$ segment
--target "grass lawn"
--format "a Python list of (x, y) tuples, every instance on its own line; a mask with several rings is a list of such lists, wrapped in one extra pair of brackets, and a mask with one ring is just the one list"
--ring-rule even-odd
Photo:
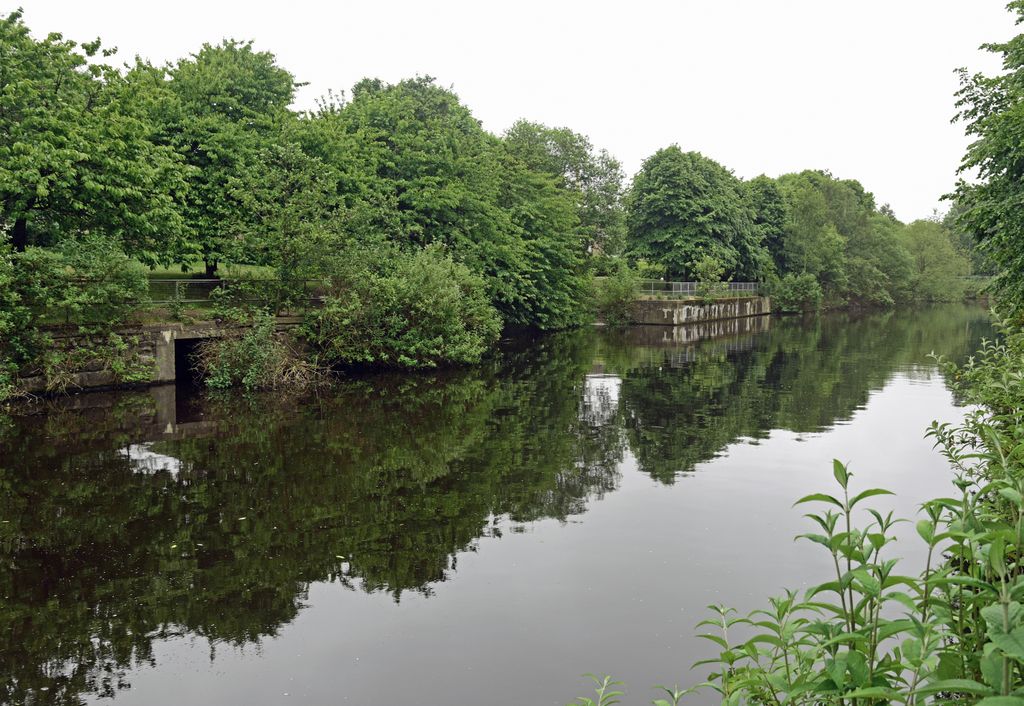
[[(150, 279), (183, 279), (204, 278), (204, 264), (201, 259), (184, 263), (176, 263), (166, 267), (160, 266), (151, 268), (140, 262), (134, 260), (134, 266), (145, 272)], [(218, 266), (218, 276), (224, 278), (255, 276), (268, 277), (273, 275), (273, 268), (266, 266), (223, 263)], [(187, 267), (187, 271), (182, 270)]]

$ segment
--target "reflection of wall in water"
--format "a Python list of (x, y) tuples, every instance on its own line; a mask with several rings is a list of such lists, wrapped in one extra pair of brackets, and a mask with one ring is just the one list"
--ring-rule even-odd
[[(178, 386), (171, 384), (150, 387), (144, 390), (126, 391), (104, 391), (65, 396), (48, 400), (37, 398), (16, 407), (17, 417), (36, 420), (40, 424), (51, 426), (59, 436), (62, 447), (82, 452), (92, 447), (103, 448), (107, 446), (111, 435), (126, 435), (135, 444), (146, 444), (150, 442), (209, 437), (217, 433), (217, 423), (191, 414), (187, 408), (188, 398), (180, 400)], [(124, 457), (134, 459), (133, 455), (124, 449)]]
[(739, 319), (726, 320), (670, 327), (660, 326), (635, 326), (625, 330), (625, 341), (646, 353), (640, 357), (642, 362), (668, 365), (674, 368), (687, 366), (703, 358), (748, 350), (754, 347), (759, 339), (770, 330), (771, 316), (758, 316)]
[(741, 318), (702, 322), (676, 326), (638, 325), (627, 329), (627, 337), (630, 343), (638, 345), (661, 345), (690, 344), (721, 337), (766, 333), (770, 328), (772, 316), (764, 315)]
[(632, 308), (633, 323), (659, 325), (679, 325), (691, 323), (716, 321), (771, 314), (770, 297), (746, 297), (712, 302), (705, 302), (690, 300), (683, 301), (643, 300), (634, 302)]

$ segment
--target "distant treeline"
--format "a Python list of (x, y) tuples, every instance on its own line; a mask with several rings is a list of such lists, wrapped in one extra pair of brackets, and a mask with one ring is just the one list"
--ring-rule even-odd
[(507, 322), (556, 327), (576, 321), (582, 274), (595, 255), (639, 257), (678, 280), (694, 277), (693, 263), (706, 255), (718, 259), (733, 278), (758, 281), (791, 273), (813, 273), (827, 295), (880, 304), (914, 297), (935, 298), (929, 283), (946, 272), (988, 271), (964, 238), (935, 222), (905, 228), (858, 183), (817, 171), (744, 181), (708, 158), (670, 146), (649, 157), (628, 190), (619, 161), (575, 131), (520, 120), (499, 138), (485, 131), (453, 92), (424, 77), (392, 85), (366, 78), (345, 95), (329, 94), (313, 112), (292, 111), (297, 80), (271, 53), (255, 51), (250, 43), (227, 40), (163, 67), (140, 60), (122, 67), (111, 66), (99, 41), (78, 45), (57, 34), (34, 38), (16, 11), (0, 23), (0, 42), (5, 48), (0, 116), (0, 227), (16, 249), (51, 245), (87, 232), (116, 240), (127, 254), (152, 264), (202, 261), (211, 276), (226, 261), (295, 269), (330, 246), (389, 243), (404, 249), (442, 243), (451, 256), (485, 278), (490, 297)]
[[(298, 82), (269, 52), (256, 51), (250, 43), (227, 39), (163, 67), (142, 60), (116, 67), (98, 40), (80, 45), (57, 34), (33, 36), (17, 11), (0, 20), (0, 338), (0, 379), (33, 364), (48, 347), (37, 331), (40, 310), (71, 311), (100, 302), (126, 312), (146, 288), (140, 263), (217, 276), (224, 264), (243, 265), (285, 282), (326, 281), (330, 295), (307, 337), (328, 346), (325, 356), (335, 362), (410, 367), (477, 360), (505, 325), (555, 329), (581, 324), (591, 315), (593, 276), (622, 273), (682, 279), (760, 280), (789, 309), (853, 303), (874, 305), (960, 298), (963, 274), (990, 271), (966, 237), (937, 219), (904, 225), (857, 182), (816, 171), (745, 181), (698, 153), (667, 147), (648, 158), (630, 186), (617, 159), (572, 130), (520, 120), (499, 137), (486, 131), (455, 94), (426, 76), (393, 84), (364, 78), (346, 94), (328, 94), (312, 112), (291, 110)], [(103, 292), (78, 291), (101, 279)]]
[(626, 200), (627, 228), (625, 251), (630, 258), (645, 260), (663, 268), (667, 276), (674, 279), (700, 278), (696, 264), (708, 256), (721, 263), (724, 274), (738, 280), (769, 282), (788, 289), (802, 281), (829, 304), (886, 305), (911, 301), (950, 301), (963, 297), (963, 275), (991, 273), (991, 269), (970, 238), (955, 228), (955, 214), (902, 224), (887, 204), (880, 206), (858, 181), (837, 179), (825, 171), (807, 170), (773, 179), (763, 175), (743, 182), (722, 166), (702, 155), (670, 146), (649, 157), (636, 177)]

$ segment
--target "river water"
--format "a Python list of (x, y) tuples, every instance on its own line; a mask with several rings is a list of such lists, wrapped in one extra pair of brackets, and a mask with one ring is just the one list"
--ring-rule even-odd
[[(802, 495), (831, 488), (831, 459), (849, 461), (856, 487), (884, 486), (898, 494), (875, 505), (911, 517), (921, 500), (947, 492), (950, 471), (923, 434), (931, 420), (956, 421), (963, 413), (928, 355), (933, 351), (961, 360), (992, 332), (983, 308), (953, 305), (903, 312), (780, 320), (754, 319), (712, 330), (639, 327), (623, 331), (590, 330), (504, 341), (500, 352), (477, 369), (437, 374), (360, 376), (302, 398), (214, 396), (171, 386), (142, 392), (89, 394), (38, 405), (0, 421), (0, 704), (229, 704), (390, 705), (564, 704), (585, 691), (584, 672), (609, 673), (628, 682), (628, 703), (649, 704), (653, 685), (698, 682), (706, 673), (688, 666), (713, 652), (693, 628), (713, 602), (754, 610), (778, 593), (828, 579), (829, 564), (817, 546), (791, 539), (809, 528), (792, 502)], [(910, 524), (899, 530), (898, 551), (913, 565), (921, 555)]]

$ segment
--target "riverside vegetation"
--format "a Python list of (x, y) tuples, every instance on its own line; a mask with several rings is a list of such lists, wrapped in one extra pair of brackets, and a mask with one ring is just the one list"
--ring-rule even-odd
[[(807, 509), (811, 531), (799, 538), (821, 546), (833, 576), (801, 594), (793, 590), (769, 600), (765, 608), (742, 617), (726, 606), (710, 606), (712, 616), (698, 625), (708, 630), (700, 636), (716, 646), (718, 654), (694, 666), (710, 666), (710, 677), (697, 688), (712, 689), (725, 704), (786, 704), (977, 703), (986, 706), (1024, 705), (1024, 253), (1019, 202), (1024, 190), (1020, 177), (1022, 106), (1024, 102), (1024, 34), (1004, 43), (985, 46), (1003, 57), (1004, 73), (994, 77), (961, 75), (960, 115), (974, 141), (963, 161), (963, 170), (978, 169), (980, 182), (958, 184), (956, 219), (978, 244), (978, 255), (999, 265), (1000, 337), (985, 341), (976, 356), (959, 366), (938, 357), (947, 379), (963, 401), (975, 406), (960, 425), (935, 422), (927, 432), (955, 472), (950, 495), (925, 501), (914, 527), (927, 549), (926, 566), (919, 575), (902, 575), (892, 554), (892, 526), (907, 520), (870, 509), (870, 498), (890, 492), (881, 488), (859, 488), (848, 466), (834, 461), (835, 490), (805, 495), (795, 505)], [(947, 243), (935, 237), (937, 224), (915, 223), (908, 227), (911, 257), (919, 262), (941, 258)], [(624, 694), (621, 682), (594, 677), (595, 698), (581, 697), (577, 704), (616, 704)], [(666, 689), (657, 706), (679, 703), (695, 689)], [(1024, 1), (1007, 6), (1024, 22)]]
[[(1004, 55), (1006, 72), (996, 78), (963, 76), (961, 116), (975, 140), (963, 164), (981, 174), (979, 184), (960, 183), (947, 218), (903, 224), (860, 184), (819, 170), (743, 181), (708, 157), (670, 145), (648, 158), (628, 189), (617, 161), (578, 133), (522, 121), (499, 137), (486, 132), (453, 93), (422, 77), (389, 85), (370, 78), (308, 113), (290, 111), (296, 81), (271, 55), (230, 39), (163, 68), (142, 62), (115, 69), (98, 42), (77, 45), (56, 34), (36, 40), (15, 11), (0, 23), (0, 44), (17, 58), (0, 75), (0, 212), (0, 398), (17, 393), (17, 374), (40, 369), (58, 390), (71, 356), (96, 357), (128, 382), (138, 374), (112, 327), (132, 319), (145, 300), (145, 266), (195, 268), (212, 277), (228, 264), (252, 266), (286, 288), (271, 307), (218, 301), (217, 316), (254, 324), (248, 333), (213, 345), (200, 356), (211, 385), (258, 388), (310, 378), (306, 363), (413, 368), (478, 362), (506, 325), (555, 330), (587, 320), (593, 274), (610, 275), (598, 297), (615, 311), (638, 267), (670, 277), (762, 281), (785, 310), (957, 299), (966, 273), (994, 274), (1005, 318), (1003, 336), (962, 367), (945, 366), (960, 395), (979, 406), (960, 427), (937, 424), (929, 431), (956, 471), (955, 493), (926, 503), (916, 527), (931, 556), (921, 576), (901, 575), (889, 555), (894, 517), (863, 510), (884, 489), (857, 487), (847, 466), (835, 464), (836, 492), (807, 495), (797, 503), (823, 508), (808, 515), (815, 529), (804, 538), (823, 547), (836, 574), (804, 596), (789, 592), (747, 618), (716, 606), (705, 638), (718, 647), (706, 685), (729, 703), (915, 703), (972, 699), (991, 706), (1024, 704), (1024, 470), (1022, 466), (1024, 337), (1020, 331), (1024, 286), (1019, 139), (1024, 37), (990, 47)], [(300, 295), (289, 284), (313, 279), (324, 289), (323, 306), (306, 315), (301, 343), (276, 340), (270, 317)], [(53, 353), (48, 325), (73, 326), (91, 341), (83, 351)], [(595, 703), (614, 704), (621, 694), (613, 679), (601, 678)], [(688, 692), (670, 688), (658, 705), (679, 702)], [(1024, 1), (1009, 6), (1024, 18)]]
[[(563, 329), (588, 321), (595, 309), (613, 323), (624, 319), (631, 277), (706, 278), (711, 295), (719, 279), (759, 280), (784, 311), (957, 299), (964, 293), (962, 275), (992, 273), (994, 261), (969, 237), (973, 198), (965, 191), (947, 218), (903, 225), (858, 182), (817, 170), (744, 181), (706, 156), (670, 146), (653, 154), (628, 186), (618, 160), (576, 131), (520, 120), (499, 137), (486, 132), (453, 92), (422, 76), (391, 84), (365, 78), (347, 94), (329, 93), (314, 111), (290, 110), (298, 82), (271, 54), (227, 39), (163, 67), (140, 60), (117, 68), (99, 41), (77, 44), (58, 34), (33, 37), (18, 11), (0, 19), (0, 45), (9, 57), (0, 78), (0, 281), (0, 399), (16, 393), (18, 374), (45, 374), (50, 388), (60, 389), (60, 366), (46, 359), (50, 326), (109, 330), (144, 315), (146, 267), (214, 277), (237, 268), (280, 283), (274, 301), (246, 313), (252, 321), (299, 300), (298, 282), (320, 282), (325, 304), (303, 326), (303, 341), (222, 344), (231, 350), (208, 350), (202, 363), (213, 385), (280, 386), (272, 371), (295, 370), (293, 365), (268, 365), (263, 353), (248, 366), (238, 355), (268, 346), (303, 356), (301, 364), (414, 368), (479, 362), (502, 327)], [(118, 358), (109, 344), (86, 337), (75, 354), (130, 381), (141, 373)], [(166, 316), (188, 315), (181, 304), (172, 304)], [(421, 270), (414, 288), (402, 278)]]

